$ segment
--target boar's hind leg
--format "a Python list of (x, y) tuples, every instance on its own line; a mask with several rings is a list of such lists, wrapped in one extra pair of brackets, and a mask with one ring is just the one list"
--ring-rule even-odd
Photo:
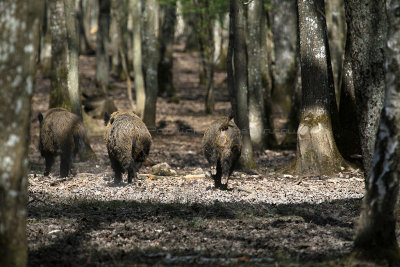
[(43, 156), (45, 157), (46, 167), (44, 174), (44, 176), (48, 176), (51, 170), (51, 168), (54, 162), (55, 156), (51, 154), (50, 154)]
[(222, 170), (221, 163), (220, 159), (217, 160), (216, 173), (214, 177), (215, 187), (218, 188), (221, 186), (221, 182)]
[(119, 162), (116, 160), (111, 156), (108, 158), (110, 158), (111, 166), (114, 171), (115, 175), (114, 182), (116, 183), (120, 183), (122, 180), (122, 168)]
[(130, 164), (127, 169), (128, 169), (128, 183), (132, 183), (132, 177), (136, 179), (137, 179), (137, 172), (138, 170), (135, 164), (134, 160), (132, 160)]
[(61, 155), (60, 170), (60, 177), (67, 177), (69, 174), (70, 170), (72, 166), (72, 149), (67, 149), (63, 151), (62, 151)]
[(227, 189), (228, 180), (231, 173), (231, 164), (230, 160), (226, 159), (224, 159), (222, 165), (222, 174), (221, 189)]

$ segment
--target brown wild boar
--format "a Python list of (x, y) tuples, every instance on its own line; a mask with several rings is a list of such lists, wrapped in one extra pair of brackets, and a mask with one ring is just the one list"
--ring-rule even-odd
[(207, 130), (205, 131), (202, 142), (204, 155), (212, 166), (216, 166), (216, 174), (213, 176), (216, 188), (227, 189), (228, 180), (235, 167), (236, 164), (241, 154), (241, 136), (240, 131), (230, 116), (225, 118), (219, 119), (213, 122)]
[(74, 156), (80, 151), (85, 149), (86, 138), (86, 129), (81, 119), (76, 115), (62, 108), (51, 108), (43, 114), (39, 112), (38, 117), (40, 124), (40, 134), (39, 149), (41, 153), (41, 156), (45, 158), (46, 166), (44, 175), (48, 176), (50, 172), (56, 156), (60, 154), (60, 176), (64, 178), (68, 176), (72, 167), (72, 161)]
[(128, 175), (128, 183), (132, 183), (132, 177), (137, 178), (137, 174), (142, 164), (148, 156), (152, 142), (152, 138), (146, 126), (138, 116), (132, 112), (118, 111), (111, 114), (111, 116), (105, 115), (105, 122), (106, 126), (105, 139), (108, 153), (112, 168), (115, 174), (115, 183), (121, 182), (123, 173), (127, 171)]

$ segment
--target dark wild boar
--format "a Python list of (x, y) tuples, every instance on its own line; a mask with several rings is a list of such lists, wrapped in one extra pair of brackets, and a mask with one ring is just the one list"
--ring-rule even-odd
[(38, 117), (40, 124), (40, 134), (39, 149), (46, 162), (46, 167), (44, 175), (48, 176), (50, 172), (56, 156), (60, 154), (60, 177), (67, 177), (71, 170), (73, 157), (80, 151), (85, 149), (86, 139), (86, 130), (82, 121), (78, 116), (62, 108), (52, 108), (43, 114), (39, 112)]
[(225, 118), (219, 119), (213, 122), (207, 130), (205, 131), (202, 142), (204, 155), (212, 166), (216, 166), (216, 174), (213, 176), (216, 188), (227, 189), (228, 180), (235, 167), (236, 164), (240, 157), (242, 144), (241, 143), (241, 132), (232, 119), (232, 115)]
[(106, 126), (105, 139), (111, 165), (115, 173), (115, 183), (121, 182), (123, 173), (127, 171), (128, 175), (128, 183), (132, 183), (132, 177), (137, 178), (137, 174), (142, 164), (146, 159), (149, 153), (152, 142), (152, 138), (146, 126), (138, 116), (132, 112), (118, 111), (111, 114), (111, 116), (105, 115), (105, 122)]

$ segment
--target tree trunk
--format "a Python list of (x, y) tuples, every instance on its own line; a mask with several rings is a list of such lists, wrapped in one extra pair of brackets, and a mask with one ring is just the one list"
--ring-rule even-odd
[(143, 118), (145, 107), (146, 95), (144, 79), (142, 61), (142, 44), (141, 27), (141, 7), (140, 0), (130, 0), (130, 8), (132, 16), (133, 22), (133, 64), (135, 81), (136, 101), (136, 112)]
[[(262, 48), (265, 42), (262, 38), (262, 24), (263, 22), (262, 17), (264, 16), (263, 7), (263, 1), (259, 0), (253, 0), (248, 5), (248, 26), (247, 24), (248, 40), (247, 50), (248, 56), (248, 87), (249, 123), (250, 135), (252, 143), (256, 148), (261, 149), (264, 147), (265, 122), (264, 107), (264, 99), (265, 89), (262, 82), (262, 77), (261, 66), (263, 57)], [(263, 58), (266, 62), (267, 58)]]
[(355, 96), (358, 110), (357, 114), (359, 121), (359, 130), (361, 147), (365, 177), (369, 177), (369, 172), (371, 168), (371, 161), (373, 153), (376, 135), (379, 123), (380, 115), (383, 103), (385, 82), (384, 81), (384, 50), (386, 37), (387, 25), (384, 2), (380, 0), (346, 0), (345, 3), (347, 23), (349, 33), (348, 38), (348, 42), (351, 58), (355, 92)]
[(300, 40), (300, 53), (302, 85), (302, 107), (300, 123), (297, 134), (297, 148), (296, 161), (292, 171), (297, 174), (302, 175), (311, 175), (332, 174), (341, 170), (341, 167), (347, 167), (346, 163), (338, 151), (333, 135), (332, 124), (332, 119), (335, 114), (336, 103), (335, 99), (332, 74), (330, 63), (329, 49), (326, 32), (326, 27), (324, 15), (324, 0), (315, 0), (313, 1), (298, 1), (298, 28)]
[(77, 115), (82, 119), (82, 110), (80, 97), (79, 80), (79, 44), (77, 28), (76, 22), (76, 18), (75, 1), (68, 0), (64, 0), (64, 6), (66, 27), (67, 33), (68, 55), (68, 70), (67, 81), (69, 97), (71, 105), (71, 112)]
[(143, 34), (144, 54), (146, 58), (145, 71), (145, 80), (146, 94), (145, 107), (143, 117), (143, 121), (148, 128), (155, 128), (156, 124), (156, 108), (158, 88), (158, 64), (159, 60), (157, 43), (156, 32), (155, 33), (156, 24), (157, 0), (147, 0), (144, 8), (143, 17), (144, 21), (143, 26)]
[(40, 62), (39, 68), (44, 75), (46, 76), (50, 76), (51, 74), (51, 43), (50, 20), (50, 10), (49, 5), (45, 3), (45, 8), (43, 22), (41, 29), (40, 41), (39, 50), (39, 55), (38, 55)]
[(236, 115), (235, 119), (237, 126), (241, 129), (242, 141), (242, 149), (240, 161), (241, 167), (245, 169), (249, 169), (256, 168), (256, 163), (253, 156), (253, 151), (251, 141), (249, 128), (248, 107), (248, 83), (247, 60), (247, 54), (245, 36), (245, 31), (244, 8), (241, 0), (231, 0), (231, 15), (233, 18), (233, 33), (234, 39), (233, 43), (234, 87), (233, 85), (237, 105), (236, 108)]
[(49, 108), (61, 107), (71, 111), (71, 104), (68, 89), (68, 54), (67, 31), (65, 22), (64, 1), (49, 0), (49, 2), (51, 13), (51, 18), (52, 52), (52, 69), (51, 80), (50, 101)]
[(336, 97), (337, 103), (339, 103), (341, 83), (342, 72), (344, 53), (346, 27), (344, 5), (344, 0), (331, 0), (329, 1), (325, 1), (328, 37), (331, 59)]
[(386, 2), (389, 27), (386, 51), (386, 88), (384, 108), (381, 114), (381, 118), (375, 146), (375, 150), (371, 166), (371, 170), (367, 185), (367, 193), (364, 199), (361, 215), (356, 238), (354, 244), (354, 249), (358, 257), (380, 261), (385, 260), (391, 265), (396, 266), (400, 264), (400, 258), (399, 247), (396, 238), (396, 224), (397, 218), (396, 214), (397, 198), (399, 188), (400, 158), (400, 96), (399, 94), (400, 82), (398, 78), (400, 74), (400, 45), (398, 37), (400, 33), (399, 12), (400, 2), (397, 0), (389, 0)]
[(159, 42), (160, 60), (158, 64), (158, 73), (159, 95), (167, 95), (168, 97), (172, 97), (176, 96), (176, 90), (173, 83), (173, 50), (176, 19), (176, 1), (171, 2), (165, 3), (160, 4), (160, 23)]
[(294, 91), (295, 85), (296, 71), (295, 67), (296, 55), (297, 29), (296, 14), (296, 0), (273, 0), (272, 3), (273, 7), (271, 10), (272, 24), (271, 22), (274, 45), (274, 62), (272, 71), (273, 75), (273, 83), (272, 96), (275, 104), (274, 109), (286, 118), (289, 112), (291, 105), (291, 101)]
[(110, 42), (109, 39), (110, 15), (110, 0), (99, 0), (99, 9), (98, 26), (96, 46), (96, 81), (102, 90), (105, 91), (109, 84), (109, 58), (108, 47)]
[(44, 1), (20, 1), (9, 0), (0, 2), (0, 10), (4, 11), (1, 18), (1, 25), (0, 40), (1, 46), (0, 69), (0, 129), (0, 147), (0, 229), (0, 266), (27, 266), (27, 243), (26, 236), (27, 177), (29, 161), (28, 157), (31, 102), (34, 82), (35, 68), (35, 54), (38, 48), (40, 23), (43, 18), (44, 6)]

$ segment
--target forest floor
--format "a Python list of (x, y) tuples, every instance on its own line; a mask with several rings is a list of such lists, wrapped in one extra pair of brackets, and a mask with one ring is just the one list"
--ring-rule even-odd
[[(199, 59), (196, 53), (185, 52), (177, 45), (174, 64), (174, 82), (180, 98), (180, 103), (168, 103), (167, 99), (159, 97), (157, 104), (157, 125), (162, 131), (154, 137), (149, 158), (156, 164), (166, 162), (178, 173), (173, 177), (149, 175), (152, 166), (141, 167), (139, 181), (127, 185), (125, 177), (123, 184), (115, 185), (102, 133), (104, 129), (103, 122), (98, 119), (98, 129), (90, 129), (90, 142), (97, 156), (97, 161), (75, 163), (76, 175), (63, 179), (59, 178), (59, 160), (55, 164), (50, 177), (43, 177), (44, 161), (38, 150), (39, 126), (37, 114), (48, 109), (50, 81), (38, 73), (33, 102), (31, 137), (27, 236), (29, 248), (29, 266), (80, 266), (215, 265), (264, 265), (279, 266), (316, 265), (347, 266), (345, 259), (351, 251), (355, 225), (359, 215), (365, 185), (360, 172), (342, 173), (335, 177), (298, 177), (283, 174), (277, 171), (294, 159), (295, 152), (287, 150), (263, 150), (255, 153), (259, 169), (249, 172), (238, 170), (234, 172), (229, 182), (229, 190), (222, 191), (213, 189), (213, 181), (204, 174), (209, 167), (202, 153), (201, 144), (202, 134), (212, 120), (227, 113), (230, 107), (224, 72), (218, 73), (215, 78), (216, 90), (216, 115), (204, 115), (204, 88), (198, 86)], [(81, 56), (81, 86), (94, 86), (95, 57), (91, 56)], [(109, 91), (118, 109), (129, 109), (127, 97), (125, 83), (111, 78), (113, 89)]]

